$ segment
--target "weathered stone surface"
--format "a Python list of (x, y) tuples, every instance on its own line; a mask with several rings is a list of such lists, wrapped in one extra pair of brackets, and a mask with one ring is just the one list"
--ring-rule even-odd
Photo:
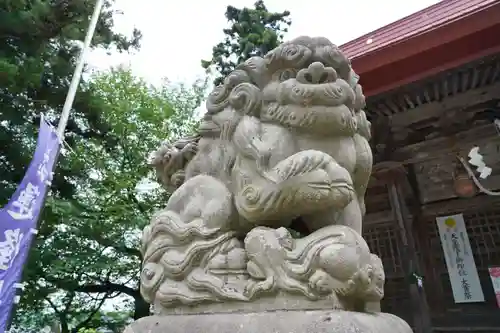
[(278, 311), (274, 312), (246, 313), (224, 313), (197, 315), (152, 316), (139, 320), (126, 329), (124, 333), (383, 333), (412, 333), (411, 329), (404, 321), (397, 317), (386, 313), (373, 314), (342, 311)]
[[(164, 143), (152, 156), (151, 164), (155, 167), (159, 182), (173, 192), (164, 209), (155, 214), (143, 234), (141, 251), (144, 258), (140, 284), (143, 297), (154, 306), (156, 317), (144, 318), (130, 326), (129, 333), (179, 332), (264, 332), (410, 332), (403, 320), (387, 314), (366, 314), (380, 311), (380, 301), (383, 297), (385, 276), (381, 259), (371, 252), (361, 235), (365, 193), (372, 168), (372, 154), (368, 141), (371, 137), (370, 124), (363, 109), (365, 102), (361, 87), (349, 61), (335, 45), (325, 38), (299, 37), (276, 48), (263, 57), (254, 57), (237, 67), (208, 97), (206, 114), (196, 135), (171, 143)], [(287, 228), (300, 219), (309, 231), (296, 239)]]
[[(337, 47), (325, 38), (300, 37), (277, 48), (263, 57), (254, 57), (239, 66), (207, 98), (207, 112), (197, 135), (172, 143), (164, 143), (153, 156), (152, 164), (156, 169), (159, 181), (167, 188), (174, 191), (164, 210), (157, 213), (144, 231), (142, 251), (144, 255), (141, 291), (146, 300), (155, 305), (158, 312), (181, 305), (196, 305), (209, 302), (248, 302), (282, 292), (298, 294), (312, 301), (335, 298), (334, 305), (346, 309), (363, 309), (358, 304), (378, 302), (383, 296), (384, 274), (380, 259), (371, 253), (360, 234), (364, 209), (364, 196), (372, 165), (372, 155), (369, 147), (370, 125), (363, 110), (365, 103), (358, 77), (351, 68), (348, 60)], [(297, 218), (301, 218), (312, 234), (300, 239), (294, 239), (286, 228)]]

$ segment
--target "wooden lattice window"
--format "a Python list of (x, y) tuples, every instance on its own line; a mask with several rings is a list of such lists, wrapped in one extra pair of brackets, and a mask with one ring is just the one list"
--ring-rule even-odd
[(381, 303), (381, 311), (394, 314), (406, 320), (411, 323), (412, 321), (412, 305), (409, 290), (408, 280), (404, 277), (396, 278), (387, 278), (385, 286), (385, 293), (384, 298)]
[(383, 263), (386, 274), (385, 296), (381, 304), (382, 311), (395, 314), (409, 320), (411, 313), (411, 304), (409, 294), (409, 288), (404, 271), (402, 259), (402, 245), (399, 231), (394, 221), (388, 221), (382, 223), (368, 224), (364, 226), (363, 236), (367, 242), (371, 251), (379, 256)]
[(387, 222), (368, 225), (364, 226), (363, 236), (367, 242), (371, 251), (379, 256), (382, 260), (387, 277), (402, 277), (404, 274), (404, 269), (402, 261), (402, 250), (399, 232), (395, 226), (394, 221), (387, 221)]

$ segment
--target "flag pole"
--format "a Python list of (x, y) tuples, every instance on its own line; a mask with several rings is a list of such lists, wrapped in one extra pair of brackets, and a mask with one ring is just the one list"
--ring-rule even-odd
[[(91, 46), (91, 44), (96, 28), (100, 14), (104, 5), (104, 0), (96, 0), (95, 6), (79, 56), (77, 62), (68, 90), (56, 132), (59, 140), (60, 141), (53, 165), (53, 170), (56, 167), (59, 155), (64, 144), (64, 134), (68, 121), (81, 78), (87, 54)], [(10, 331), (14, 316), (14, 310), (17, 304), (13, 304), (13, 308), (11, 309), (7, 324), (7, 332)], [(40, 120), (44, 121), (43, 114)], [(44, 195), (44, 202), (46, 198), (46, 195)], [(38, 219), (39, 220), (41, 215), (39, 214)], [(38, 220), (36, 224), (38, 225)]]
[(68, 91), (57, 130), (57, 133), (60, 139), (63, 140), (70, 113), (81, 78), (86, 56), (91, 45), (91, 43), (104, 2), (104, 0), (97, 0), (95, 6), (87, 32), (82, 49), (79, 56), (78, 60)]

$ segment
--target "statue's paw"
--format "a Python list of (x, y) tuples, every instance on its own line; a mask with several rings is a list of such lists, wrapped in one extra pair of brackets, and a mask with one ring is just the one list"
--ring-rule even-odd
[[(340, 210), (346, 207), (353, 199), (355, 195), (354, 189), (345, 183), (334, 183), (327, 178), (325, 179), (307, 183), (308, 187), (301, 189), (301, 201), (315, 203), (313, 204), (322, 203), (329, 207), (333, 207)], [(321, 170), (317, 170), (316, 172)]]
[(316, 204), (319, 202), (326, 202), (331, 200), (332, 186), (328, 175), (323, 169), (319, 169), (312, 172), (298, 176), (295, 176), (287, 181), (287, 183), (293, 186), (291, 188), (296, 188), (296, 201), (306, 204)]
[(322, 201), (323, 202), (328, 202), (329, 205), (334, 205), (335, 208), (341, 209), (348, 205), (353, 199), (355, 195), (355, 191), (350, 183), (350, 179), (345, 179), (341, 177), (333, 179), (325, 170), (319, 169), (302, 176), (307, 186), (302, 189), (304, 200), (311, 199), (316, 202)]
[(259, 283), (253, 280), (248, 280), (248, 281), (245, 287), (244, 288), (243, 295), (248, 298), (251, 298), (254, 294), (256, 289), (256, 285)]
[(274, 287), (275, 286), (275, 282), (274, 278), (269, 278), (263, 281), (254, 281), (250, 280), (246, 286), (243, 294), (245, 297), (252, 298), (256, 293), (265, 292), (271, 291)]
[(256, 293), (268, 291), (273, 287), (269, 284), (267, 280), (263, 281), (261, 281), (249, 280), (247, 285), (245, 286), (244, 290), (243, 295), (248, 298), (252, 298)]
[(328, 293), (332, 291), (334, 287), (334, 280), (332, 277), (322, 270), (318, 270), (310, 277), (309, 282), (309, 287), (314, 290), (316, 290), (321, 293)]
[(332, 160), (328, 164), (325, 169), (327, 170), (330, 176), (333, 183), (342, 184), (346, 184), (352, 188), (353, 184), (352, 176), (347, 169), (342, 166), (336, 161), (332, 158)]
[(337, 184), (332, 184), (331, 195), (331, 201), (333, 206), (338, 209), (342, 209), (346, 207), (353, 200), (355, 196), (355, 192), (353, 188), (345, 184), (335, 185)]
[(306, 174), (300, 176), (306, 180), (305, 182), (310, 189), (317, 191), (329, 191), (332, 187), (332, 183), (329, 176), (327, 172), (321, 169), (318, 169)]

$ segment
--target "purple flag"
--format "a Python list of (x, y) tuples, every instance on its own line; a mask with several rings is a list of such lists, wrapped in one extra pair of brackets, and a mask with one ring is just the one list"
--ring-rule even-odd
[(35, 154), (24, 178), (9, 202), (0, 212), (0, 332), (4, 332), (7, 328), (9, 318), (16, 296), (16, 289), (20, 287), (19, 283), (21, 278), (23, 266), (26, 260), (30, 247), (31, 241), (36, 231), (38, 218), (44, 203), (44, 199), (52, 179), (52, 172), (58, 149), (59, 141), (54, 129), (42, 119)]

